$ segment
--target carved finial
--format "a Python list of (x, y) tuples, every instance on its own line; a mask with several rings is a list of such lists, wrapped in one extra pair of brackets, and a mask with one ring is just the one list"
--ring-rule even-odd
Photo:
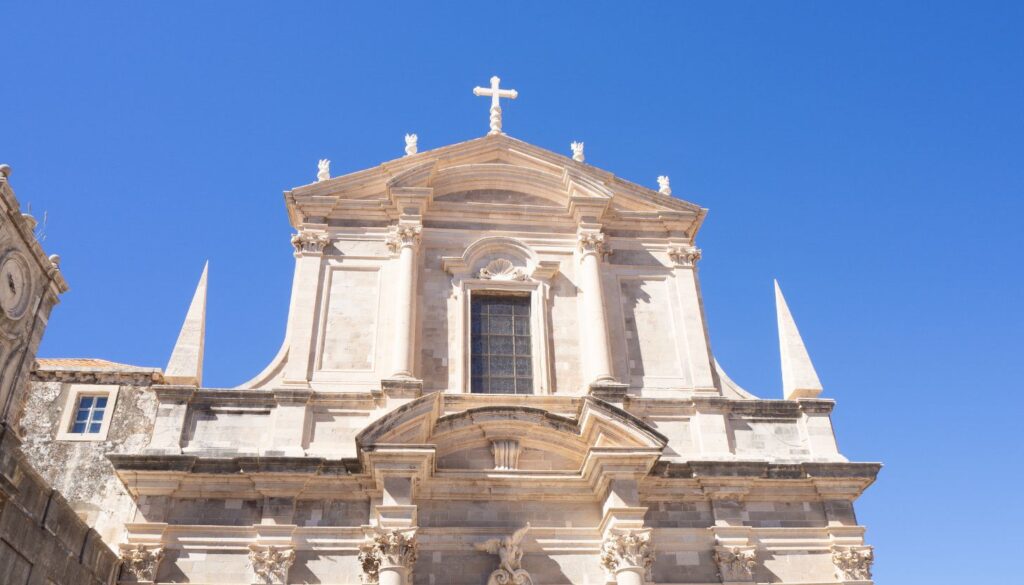
[(475, 87), (473, 91), (474, 95), (479, 96), (491, 96), (490, 119), (490, 128), (489, 135), (502, 134), (502, 111), (499, 100), (502, 98), (511, 99), (516, 99), (518, 95), (517, 90), (510, 90), (500, 89), (500, 78), (494, 75), (490, 80), (490, 88), (479, 87)]
[(415, 134), (408, 134), (408, 132), (405, 136), (405, 154), (408, 156), (416, 154), (418, 151), (417, 142), (419, 137)]
[(318, 166), (317, 181), (322, 181), (330, 179), (330, 160), (326, 159), (320, 159), (318, 162)]
[(12, 168), (7, 164), (0, 164), (0, 175), (3, 179), (9, 177), (12, 172)]
[(584, 153), (584, 143), (575, 141), (571, 143), (572, 156), (573, 160), (580, 162), (584, 162), (585, 158)]
[(659, 187), (659, 192), (666, 195), (671, 195), (672, 193), (670, 185), (670, 178), (666, 175), (661, 175), (663, 176), (658, 176), (657, 180)]
[(61, 257), (60, 256), (56, 254), (51, 254), (48, 259), (54, 267), (59, 267), (61, 261)]

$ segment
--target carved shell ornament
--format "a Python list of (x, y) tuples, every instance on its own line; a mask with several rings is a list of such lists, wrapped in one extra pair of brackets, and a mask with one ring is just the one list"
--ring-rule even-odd
[(509, 260), (504, 257), (493, 260), (480, 270), (479, 275), (480, 279), (499, 280), (513, 280), (522, 281), (527, 279), (527, 273), (521, 268), (517, 267)]

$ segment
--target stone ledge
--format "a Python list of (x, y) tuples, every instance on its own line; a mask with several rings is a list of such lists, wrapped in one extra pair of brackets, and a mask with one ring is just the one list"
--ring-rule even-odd
[(381, 380), (381, 389), (385, 396), (389, 398), (418, 398), (422, 396), (423, 392), (423, 380), (413, 379), (389, 378)]

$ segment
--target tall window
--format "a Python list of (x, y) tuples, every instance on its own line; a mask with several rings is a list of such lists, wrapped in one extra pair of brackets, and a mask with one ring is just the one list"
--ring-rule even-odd
[(72, 424), (70, 432), (76, 434), (96, 434), (100, 433), (108, 400), (107, 396), (98, 396), (82, 395), (79, 399)]
[(533, 375), (530, 332), (530, 295), (489, 295), (477, 293), (471, 298), (471, 391), (475, 393), (533, 394)]

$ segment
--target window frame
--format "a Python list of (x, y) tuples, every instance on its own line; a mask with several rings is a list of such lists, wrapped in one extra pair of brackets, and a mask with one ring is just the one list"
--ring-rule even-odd
[[(499, 394), (522, 395), (537, 395), (537, 385), (533, 337), (534, 330), (532, 294), (528, 292), (501, 290), (483, 288), (471, 293), (469, 302), (470, 312), (469, 355), (470, 373), (469, 392), (475, 394)], [(527, 357), (530, 361), (530, 388), (528, 392), (496, 392), (486, 391), (476, 392), (473, 388), (473, 335), (474, 303), (483, 299), (514, 299), (526, 299), (524, 304), (529, 312), (527, 324), (529, 328), (527, 337), (529, 341), (530, 353), (526, 356), (520, 356), (514, 352), (508, 356), (513, 358), (512, 374), (511, 378), (517, 388), (520, 378), (516, 375), (517, 367), (514, 360), (520, 357)], [(513, 325), (513, 332), (510, 336), (514, 338), (523, 337), (514, 332), (515, 325)], [(495, 376), (488, 374), (486, 378), (505, 378), (508, 376)], [(488, 352), (482, 355), (493, 358), (494, 354)], [(488, 338), (491, 335), (480, 333)]]
[[(70, 384), (67, 389), (61, 417), (59, 424), (56, 440), (69, 441), (106, 441), (116, 405), (119, 385)], [(80, 433), (72, 432), (75, 417), (78, 411), (81, 399), (88, 396), (97, 397), (106, 397), (107, 401), (99, 432), (95, 433), (84, 432)]]

